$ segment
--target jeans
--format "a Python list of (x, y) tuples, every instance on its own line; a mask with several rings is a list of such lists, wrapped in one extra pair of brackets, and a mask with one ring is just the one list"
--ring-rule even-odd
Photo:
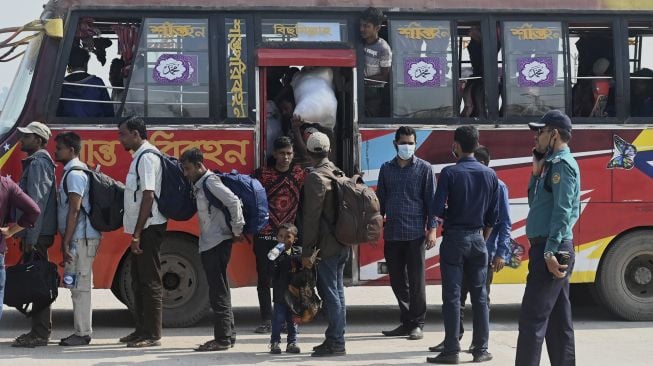
[(349, 247), (343, 247), (338, 254), (320, 261), (317, 265), (317, 285), (319, 294), (323, 302), (323, 309), (328, 321), (328, 326), (325, 332), (325, 337), (332, 347), (337, 348), (341, 348), (345, 346), (345, 341), (344, 337), (346, 324), (346, 308), (344, 294), (344, 268), (349, 256)]
[(425, 248), (424, 237), (409, 241), (386, 241), (384, 244), (384, 254), (388, 268), (391, 286), (399, 305), (400, 313), (400, 320), (402, 324), (411, 329), (416, 327), (423, 328), (427, 308), (426, 304), (425, 283)]
[(268, 259), (267, 255), (270, 250), (277, 244), (277, 240), (267, 240), (259, 238), (255, 238), (253, 248), (256, 260), (257, 280), (257, 292), (258, 296), (261, 320), (264, 321), (270, 321), (272, 318), (272, 305), (271, 290), (270, 292), (273, 262)]
[(280, 334), (283, 323), (286, 323), (287, 327), (287, 343), (289, 344), (297, 342), (298, 326), (292, 319), (292, 313), (289, 308), (285, 303), (275, 302), (274, 305), (274, 318), (272, 323), (271, 336), (271, 343), (277, 343), (281, 341), (281, 337)]
[(209, 289), (209, 298), (212, 310), (214, 314), (214, 338), (216, 341), (223, 342), (235, 336), (234, 320), (231, 301), (230, 290), (227, 274), (227, 268), (231, 254), (233, 241), (229, 239), (208, 250), (201, 253), (201, 258)]
[[(460, 336), (462, 337), (464, 330), (464, 309), (466, 304), (467, 296), (469, 292), (467, 283), (467, 279), (463, 277), (463, 285), (461, 291), (461, 302), (460, 307), (461, 305), (460, 316)], [(489, 263), (487, 271), (486, 286), (487, 298), (488, 310), (490, 306), (490, 287), (493, 280), (493, 276), (494, 274), (493, 269)]]
[(561, 279), (554, 279), (547, 267), (543, 256), (546, 238), (538, 239), (529, 239), (531, 246), (529, 252), (529, 271), (519, 317), (519, 330), (515, 366), (534, 366), (540, 364), (541, 353), (544, 340), (546, 341), (551, 366), (575, 366), (575, 348), (574, 333), (569, 293), (569, 279), (572, 273), (575, 260), (574, 248), (571, 240), (563, 240), (559, 249), (568, 251), (571, 256), (566, 276)]
[(472, 299), (473, 313), (473, 337), (472, 342), (476, 352), (487, 351), (489, 334), (489, 315), (487, 301), (486, 282), (488, 259), (486, 244), (479, 230), (453, 230), (449, 229), (444, 234), (440, 250), (440, 260), (443, 291), (442, 295), (445, 332), (444, 354), (457, 354), (460, 350), (459, 338), (460, 330), (460, 300), (464, 276), (467, 280), (467, 285)]
[(6, 276), (5, 266), (4, 263), (4, 254), (0, 254), (0, 320), (2, 316), (3, 305), (4, 295), (4, 291)]
[(151, 339), (160, 339), (162, 334), (162, 298), (163, 290), (160, 255), (160, 247), (168, 224), (151, 225), (142, 231), (140, 239), (140, 247), (144, 253), (137, 255), (131, 254), (131, 265), (132, 287), (134, 294), (134, 313), (136, 333)]

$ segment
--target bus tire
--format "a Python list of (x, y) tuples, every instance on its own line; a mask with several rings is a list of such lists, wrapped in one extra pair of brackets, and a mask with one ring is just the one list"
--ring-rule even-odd
[(604, 306), (612, 313), (626, 320), (637, 321), (653, 320), (653, 230), (639, 230), (625, 235), (609, 246), (602, 259), (597, 276), (596, 287), (599, 297)]
[[(209, 301), (208, 286), (199, 255), (197, 238), (188, 234), (176, 232), (168, 232), (164, 238), (161, 248), (161, 262), (163, 289), (163, 327), (186, 327), (194, 325), (206, 315), (209, 309)], [(131, 262), (129, 253), (120, 269), (120, 292), (131, 312), (133, 308), (133, 293), (131, 289)]]

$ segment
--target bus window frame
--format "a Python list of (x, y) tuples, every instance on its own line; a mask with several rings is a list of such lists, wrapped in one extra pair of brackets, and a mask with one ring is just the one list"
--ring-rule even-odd
[[(624, 81), (622, 68), (624, 63), (621, 57), (621, 51), (622, 43), (620, 39), (621, 27), (621, 17), (594, 16), (590, 17), (580, 15), (580, 17), (570, 16), (563, 18), (563, 31), (564, 37), (566, 77), (567, 80), (565, 88), (566, 95), (565, 100), (566, 113), (571, 119), (573, 124), (606, 125), (618, 124), (625, 120), (626, 112), (624, 103), (619, 103), (620, 100), (623, 101), (624, 95), (623, 83)], [(569, 22), (587, 23), (585, 24), (598, 23), (610, 23), (612, 28), (613, 46), (614, 74), (614, 80), (615, 104), (616, 112), (614, 117), (573, 117), (573, 100), (571, 80), (571, 48), (569, 26)]]
[(640, 125), (645, 124), (651, 124), (651, 117), (635, 117), (631, 116), (630, 103), (630, 67), (629, 63), (628, 30), (629, 22), (648, 22), (653, 29), (653, 17), (649, 16), (648, 18), (641, 15), (634, 16), (632, 15), (625, 15), (620, 17), (621, 31), (620, 38), (622, 57), (625, 62), (622, 72), (623, 72), (623, 96), (624, 124), (636, 124)]
[[(122, 18), (140, 19), (141, 30), (137, 44), (140, 44), (144, 24), (147, 19), (158, 18), (197, 19), (206, 19), (208, 23), (208, 47), (207, 52), (209, 60), (209, 115), (205, 117), (142, 117), (147, 125), (198, 125), (213, 126), (224, 125), (230, 127), (254, 127), (256, 123), (255, 91), (255, 79), (253, 71), (248, 79), (248, 118), (227, 118), (226, 107), (227, 101), (225, 91), (226, 81), (224, 76), (226, 71), (224, 43), (220, 41), (225, 37), (224, 22), (226, 17), (232, 18), (237, 17), (242, 18), (251, 24), (253, 16), (242, 12), (229, 12), (190, 10), (181, 12), (136, 10), (132, 11), (120, 9), (110, 11), (91, 10), (71, 11), (67, 19), (63, 40), (60, 47), (56, 62), (55, 75), (51, 83), (47, 110), (48, 120), (52, 124), (81, 126), (82, 125), (107, 125), (116, 124), (125, 117), (121, 116), (94, 118), (90, 124), (87, 119), (75, 117), (60, 117), (56, 115), (67, 64), (68, 58), (75, 34), (72, 27), (77, 27), (79, 20), (85, 17)], [(247, 28), (248, 66), (253, 65), (254, 49), (253, 39), (254, 32)]]

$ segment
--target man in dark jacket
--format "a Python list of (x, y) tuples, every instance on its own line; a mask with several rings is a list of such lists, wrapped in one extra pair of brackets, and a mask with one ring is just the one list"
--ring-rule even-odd
[(346, 321), (346, 313), (343, 278), (345, 265), (349, 256), (349, 248), (338, 242), (335, 236), (336, 210), (332, 180), (329, 176), (333, 176), (333, 172), (339, 170), (328, 158), (330, 147), (330, 141), (326, 134), (319, 132), (313, 132), (306, 142), (308, 156), (313, 164), (312, 170), (306, 177), (304, 185), (302, 214), (303, 224), (303, 250), (302, 257), (303, 267), (312, 268), (310, 257), (315, 249), (319, 249), (321, 261), (317, 264), (318, 280), (318, 291), (323, 300), (323, 307), (329, 324), (325, 334), (325, 341), (320, 345), (314, 348), (313, 357), (338, 356), (346, 354), (344, 337)]
[[(21, 148), (28, 156), (22, 162), (23, 172), (19, 183), (20, 187), (39, 207), (41, 214), (32, 228), (24, 231), (21, 247), (24, 257), (31, 257), (33, 253), (44, 259), (48, 259), (48, 249), (53, 243), (55, 234), (57, 230), (56, 207), (55, 165), (50, 155), (45, 149), (47, 143), (51, 135), (50, 129), (42, 123), (34, 121), (23, 128), (19, 127)], [(52, 327), (51, 318), (51, 309), (49, 305), (48, 307), (32, 315), (32, 327), (31, 331), (16, 338), (12, 346), (19, 347), (30, 347), (45, 346), (50, 336)], [(18, 212), (19, 221), (24, 213)]]
[(89, 52), (78, 47), (73, 47), (70, 54), (68, 64), (68, 74), (64, 79), (61, 96), (57, 112), (57, 116), (62, 117), (114, 117), (114, 109), (108, 92), (102, 79), (87, 72), (87, 65), (90, 58)]

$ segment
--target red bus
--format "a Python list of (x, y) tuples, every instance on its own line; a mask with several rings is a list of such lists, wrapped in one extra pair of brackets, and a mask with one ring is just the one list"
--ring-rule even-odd
[[(116, 123), (125, 116), (141, 115), (149, 125), (149, 140), (167, 154), (176, 155), (193, 146), (202, 149), (210, 168), (248, 172), (266, 162), (266, 141), (272, 127), (265, 123), (271, 87), (289, 67), (319, 66), (332, 68), (338, 108), (334, 138), (337, 164), (347, 172), (362, 171), (373, 187), (381, 164), (395, 156), (390, 144), (397, 126), (408, 124), (418, 129), (417, 155), (432, 163), (435, 174), (454, 161), (449, 149), (455, 127), (472, 123), (480, 129), (481, 142), (492, 151), (492, 165), (509, 188), (512, 220), (512, 251), (508, 268), (496, 275), (494, 283), (523, 283), (526, 277), (528, 244), (524, 229), (527, 210), (526, 190), (534, 135), (525, 126), (552, 108), (566, 111), (575, 122), (571, 149), (580, 163), (582, 179), (582, 214), (574, 229), (577, 258), (572, 283), (592, 291), (598, 301), (615, 314), (629, 320), (653, 320), (653, 129), (653, 5), (608, 0), (530, 1), (528, 9), (519, 9), (525, 3), (512, 0), (429, 1), (423, 0), (322, 1), (308, 0), (226, 1), (191, 0), (61, 0), (48, 2), (40, 19), (62, 18), (65, 26), (62, 39), (42, 34), (29, 42), (0, 120), (0, 169), (17, 180), (23, 156), (17, 144), (17, 128), (37, 119), (48, 124), (54, 131), (73, 130), (81, 133), (84, 143), (81, 159), (122, 181), (131, 158), (118, 143)], [(208, 293), (197, 250), (197, 220), (170, 223), (162, 248), (165, 326), (187, 326), (199, 320), (208, 308)], [(70, 48), (80, 44), (94, 52), (89, 70), (103, 79), (110, 94), (115, 117), (89, 118), (65, 117), (57, 114)], [(359, 34), (359, 13), (370, 4), (384, 9), (387, 18), (379, 35), (387, 40), (393, 52), (390, 79), (371, 90)], [(131, 303), (128, 239), (120, 230), (104, 235), (94, 269), (94, 288), (110, 288), (128, 307)], [(349, 285), (388, 285), (382, 245), (356, 246), (346, 273)], [(236, 244), (228, 272), (233, 286), (253, 286), (256, 276), (251, 241)], [(432, 285), (440, 282), (437, 247), (427, 252), (427, 279)], [(190, 71), (168, 78), (159, 70), (165, 60), (176, 61)], [(366, 108), (366, 95), (373, 92), (382, 99), (383, 112), (371, 113)], [(121, 59), (118, 82), (110, 83), (110, 62)], [(7, 255), (8, 265), (17, 261), (20, 255), (14, 242)], [(57, 262), (59, 243), (51, 251)]]

